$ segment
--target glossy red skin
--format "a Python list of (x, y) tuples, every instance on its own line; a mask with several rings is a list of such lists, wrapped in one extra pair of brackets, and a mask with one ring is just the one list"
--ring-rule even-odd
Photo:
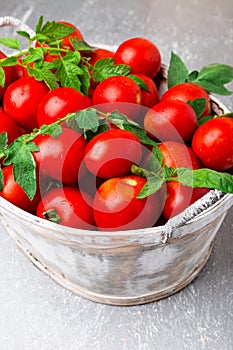
[(143, 80), (144, 82), (147, 86), (149, 90), (149, 91), (144, 90), (146, 89), (141, 89), (142, 96), (142, 100), (141, 104), (146, 107), (150, 108), (152, 107), (159, 102), (159, 95), (157, 87), (154, 81), (149, 77), (143, 74), (133, 74)]
[(161, 101), (165, 101), (169, 102), (171, 100), (180, 100), (186, 102), (189, 100), (192, 101), (196, 99), (197, 98), (204, 98), (206, 99), (206, 103), (205, 108), (202, 114), (202, 116), (212, 115), (211, 114), (210, 97), (208, 93), (202, 87), (190, 82), (186, 82), (188, 83), (184, 83), (178, 84), (168, 89), (163, 95), (161, 99)]
[(207, 121), (200, 126), (195, 133), (192, 140), (192, 148), (194, 152), (199, 158), (206, 167), (215, 170), (222, 171), (230, 169), (233, 165), (233, 119), (228, 117), (220, 117)]
[(175, 216), (179, 214), (187, 208), (188, 206), (192, 204), (206, 194), (209, 190), (210, 189), (204, 188), (193, 188), (189, 186), (185, 186), (180, 183), (176, 181), (171, 181), (167, 183), (167, 194), (163, 209), (163, 215), (167, 220), (170, 218)]
[(144, 127), (148, 134), (153, 138), (160, 141), (172, 141), (185, 142), (189, 141), (197, 128), (198, 124), (196, 114), (193, 108), (185, 102), (177, 100), (173, 100), (169, 101), (162, 101), (158, 103), (147, 112), (144, 119)]
[(108, 178), (120, 176), (128, 174), (130, 171), (132, 164), (140, 162), (142, 155), (142, 146), (138, 138), (132, 133), (128, 131), (119, 129), (113, 129), (101, 133), (90, 140), (85, 150), (85, 162), (87, 169), (95, 175), (102, 178)]
[(91, 101), (89, 97), (83, 95), (78, 91), (72, 88), (68, 87), (60, 87), (49, 91), (42, 99), (37, 111), (37, 120), (39, 127), (45, 124), (47, 125), (56, 121), (64, 117), (69, 113), (71, 113), (87, 108), (91, 106)]
[(136, 199), (137, 196), (146, 182), (146, 179), (133, 175), (128, 176), (113, 178), (106, 180), (99, 188), (95, 196), (93, 204), (94, 212), (94, 216), (97, 227), (101, 230), (113, 231), (137, 229), (142, 228), (154, 226), (160, 215), (160, 211), (159, 198), (157, 193), (143, 199)]
[(149, 40), (144, 38), (132, 38), (125, 41), (120, 44), (115, 53), (114, 60), (116, 64), (124, 64), (128, 65), (132, 67), (131, 72), (133, 74), (144, 74), (152, 78), (154, 78), (158, 73), (161, 67), (161, 55), (159, 50), (156, 45)]
[(94, 106), (101, 105), (101, 111), (106, 112), (111, 112), (117, 109), (119, 113), (122, 113), (133, 119), (137, 119), (139, 111), (136, 105), (141, 105), (141, 91), (139, 87), (136, 82), (129, 78), (125, 76), (112, 76), (100, 82), (96, 88), (93, 93), (92, 101)]
[(0, 133), (5, 132), (7, 132), (8, 142), (8, 144), (12, 143), (15, 139), (21, 135), (21, 132), (18, 126), (11, 117), (8, 116), (0, 106)]
[[(5, 82), (4, 87), (0, 86), (0, 100), (1, 100), (8, 86), (17, 78), (15, 70), (15, 66), (5, 66), (7, 67), (2, 67), (5, 73)], [(6, 58), (7, 57), (1, 50), (0, 53), (0, 59)]]
[(83, 35), (77, 26), (74, 25), (68, 22), (63, 21), (59, 21), (56, 23), (64, 24), (73, 28), (74, 30), (74, 32), (67, 36), (62, 39), (61, 46), (63, 47), (67, 47), (71, 50), (74, 50), (70, 42), (70, 38), (77, 38), (78, 40), (82, 40), (84, 39)]
[(24, 210), (33, 214), (35, 214), (37, 206), (40, 200), (39, 188), (35, 196), (32, 201), (29, 199), (27, 195), (23, 190), (18, 183), (15, 182), (13, 174), (13, 166), (11, 165), (3, 168), (4, 186), (1, 192), (0, 191), (0, 196), (7, 200), (18, 207)]
[(97, 48), (93, 51), (89, 51), (86, 56), (86, 57), (90, 58), (88, 62), (90, 64), (93, 66), (95, 65), (95, 63), (101, 59), (108, 58), (114, 58), (114, 52), (106, 49), (101, 48)]
[(57, 213), (61, 221), (59, 222), (61, 225), (80, 229), (87, 230), (93, 229), (94, 224), (95, 225), (93, 216), (92, 201), (89, 195), (83, 192), (81, 193), (79, 189), (67, 186), (67, 187), (53, 189), (46, 194), (39, 203), (36, 214), (38, 217), (46, 219), (46, 212), (49, 210), (54, 209)]
[(86, 146), (86, 142), (83, 136), (76, 131), (69, 128), (63, 128), (62, 134), (60, 134), (57, 138), (53, 138), (49, 135), (41, 136), (41, 135), (34, 139), (35, 144), (40, 148), (40, 151), (33, 153), (37, 165), (41, 175), (44, 171), (51, 177), (62, 182), (63, 183), (69, 185), (77, 184), (79, 176), (81, 178), (84, 174), (84, 167), (82, 163)]
[(37, 127), (38, 127), (37, 118), (37, 110), (40, 103), (44, 95), (48, 93), (49, 89), (45, 83), (38, 81), (31, 77), (23, 77), (13, 82), (7, 89), (4, 95), (3, 104), (6, 115), (7, 114), (20, 126), (25, 129), (29, 131)]
[(164, 166), (165, 165), (169, 167), (184, 168), (196, 169), (200, 169), (201, 168), (201, 164), (196, 156), (190, 147), (186, 146), (185, 144), (173, 141), (165, 141), (158, 146), (163, 156), (163, 161), (162, 165)]

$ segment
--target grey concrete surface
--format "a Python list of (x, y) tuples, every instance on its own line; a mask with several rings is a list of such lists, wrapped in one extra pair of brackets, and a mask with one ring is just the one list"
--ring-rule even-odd
[[(129, 307), (114, 307), (91, 302), (74, 295), (56, 284), (35, 267), (16, 246), (0, 223), (0, 350), (156, 350), (218, 350), (233, 350), (233, 210), (231, 209), (225, 219), (217, 235), (213, 250), (207, 264), (197, 278), (186, 288), (172, 297), (145, 305)], [(198, 69), (209, 63), (220, 63), (233, 64), (233, 11), (232, 0), (168, 0), (162, 1), (154, 0), (135, 1), (125, 0), (85, 0), (30, 1), (26, 0), (0, 0), (0, 16), (9, 15), (24, 19), (33, 29), (40, 14), (44, 16), (45, 20), (66, 20), (78, 25), (88, 42), (100, 42), (116, 45), (127, 38), (135, 36), (143, 36), (154, 41), (161, 51), (164, 63), (168, 63), (172, 50), (182, 57), (190, 69)], [(233, 96), (220, 98), (230, 110), (233, 110)], [(1, 29), (1, 35), (12, 34), (11, 29)]]

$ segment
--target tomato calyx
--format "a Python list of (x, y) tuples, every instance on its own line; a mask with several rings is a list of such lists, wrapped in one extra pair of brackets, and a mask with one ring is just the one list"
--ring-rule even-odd
[(59, 215), (57, 210), (53, 208), (51, 208), (46, 211), (42, 213), (43, 216), (45, 220), (51, 221), (51, 222), (59, 224), (61, 223), (61, 219)]

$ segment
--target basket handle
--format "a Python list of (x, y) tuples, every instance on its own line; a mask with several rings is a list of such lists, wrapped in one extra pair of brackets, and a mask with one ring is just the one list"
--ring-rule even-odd
[(9, 26), (18, 28), (20, 30), (26, 31), (32, 38), (35, 34), (35, 32), (25, 23), (21, 20), (17, 18), (9, 16), (2, 16), (4, 17), (0, 17), (0, 27)]

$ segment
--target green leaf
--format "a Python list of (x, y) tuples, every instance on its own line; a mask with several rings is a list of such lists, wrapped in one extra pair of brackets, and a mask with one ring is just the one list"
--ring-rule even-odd
[(0, 66), (0, 86), (3, 87), (4, 87), (5, 83), (5, 73), (4, 69)]
[(199, 73), (197, 77), (193, 82), (201, 86), (209, 93), (213, 93), (228, 96), (226, 95), (231, 95), (233, 92), (228, 90), (224, 87), (225, 84), (230, 83), (233, 79), (233, 66), (231, 66), (223, 64), (210, 64), (210, 65), (203, 67)]
[(20, 44), (19, 40), (18, 40), (14, 38), (8, 37), (4, 37), (6, 38), (0, 38), (0, 44), (1, 44), (9, 48), (17, 50), (21, 51), (20, 50)]
[(30, 38), (29, 32), (28, 34), (26, 31), (22, 31), (18, 30), (20, 31), (16, 31), (18, 35), (19, 35), (29, 40)]
[(43, 135), (49, 135), (53, 137), (53, 138), (57, 138), (62, 132), (62, 128), (59, 124), (54, 123), (47, 125), (42, 125), (40, 128), (42, 136)]
[(168, 72), (168, 88), (172, 88), (171, 87), (176, 85), (187, 81), (189, 77), (189, 73), (187, 68), (186, 66), (179, 56), (172, 52), (171, 55)]
[(44, 58), (44, 50), (41, 48), (30, 48), (29, 51), (29, 55), (23, 58), (22, 61), (24, 63), (29, 63), (37, 61), (41, 61), (42, 62)]
[(73, 53), (67, 55), (64, 59), (58, 60), (56, 60), (55, 64), (57, 64), (57, 68), (56, 75), (58, 79), (60, 82), (61, 86), (74, 88), (75, 89), (81, 92), (81, 82), (79, 78), (79, 75), (84, 75), (85, 73), (83, 69), (79, 66), (77, 65), (80, 55), (80, 54), (76, 52), (75, 56)]
[(106, 124), (102, 124), (98, 126), (97, 131), (95, 128), (95, 131), (91, 130), (89, 130), (85, 131), (85, 137), (88, 143), (93, 137), (94, 137), (99, 134), (108, 130), (109, 130), (108, 125)]
[(67, 120), (66, 122), (68, 126), (76, 130), (78, 130), (83, 129), (84, 131), (89, 130), (93, 130), (91, 131), (96, 132), (100, 124), (100, 120), (99, 118), (96, 110), (92, 108), (88, 108), (88, 109), (78, 111), (74, 116), (74, 117)]
[(181, 183), (186, 186), (197, 187), (206, 187), (212, 189), (216, 189), (221, 191), (225, 193), (233, 193), (233, 178), (232, 174), (219, 172), (205, 168), (195, 170), (183, 168), (176, 169), (177, 177), (173, 178)]
[(2, 67), (7, 66), (14, 66), (17, 62), (17, 61), (16, 57), (12, 56), (10, 57), (8, 57), (1, 61), (1, 65)]
[(130, 66), (122, 64), (118, 64), (114, 65), (114, 59), (112, 58), (103, 58), (105, 59), (101, 59), (96, 62), (93, 68), (93, 78), (95, 82), (100, 82), (109, 77), (114, 76), (125, 76), (130, 73), (131, 68)]
[(36, 165), (35, 160), (32, 154), (32, 152), (38, 151), (40, 149), (32, 142), (26, 143), (22, 139), (14, 142), (8, 147), (7, 151), (7, 155), (4, 161), (4, 165), (8, 165), (13, 164), (13, 172), (15, 181), (19, 184), (31, 200), (33, 199), (36, 192), (37, 185), (36, 184)]
[(158, 147), (159, 146), (153, 146), (151, 154), (149, 158), (148, 165), (148, 170), (153, 172), (157, 172), (161, 167), (163, 159), (163, 157), (162, 153)]
[[(66, 24), (57, 23), (54, 21), (50, 21), (52, 22), (47, 22), (41, 27), (38, 26), (36, 34), (37, 40), (39, 37), (38, 33), (39, 34), (43, 36), (44, 36), (45, 42), (48, 43), (53, 42), (57, 40), (65, 37), (73, 33), (74, 32), (74, 28), (70, 26), (64, 25)], [(40, 41), (42, 38), (43, 37), (40, 37)]]
[(82, 65), (80, 67), (83, 72), (80, 76), (79, 74), (79, 79), (81, 83), (81, 92), (85, 95), (87, 96), (89, 92), (90, 85), (90, 81), (91, 79), (89, 71), (87, 67)]
[(157, 192), (162, 186), (165, 181), (165, 178), (160, 175), (156, 174), (151, 175), (153, 176), (148, 176), (147, 179), (147, 181), (141, 190), (137, 197), (137, 198), (142, 199)]
[(145, 130), (142, 128), (141, 127), (129, 124), (124, 124), (124, 129), (130, 131), (136, 135), (142, 144), (146, 145), (150, 145), (155, 146), (157, 145), (157, 143), (148, 137)]
[(7, 132), (5, 132), (5, 131), (1, 133), (0, 136), (0, 153), (3, 153), (5, 149), (7, 146), (8, 141), (8, 137)]
[(36, 33), (40, 33), (43, 23), (43, 16), (40, 16), (36, 25), (36, 31), (35, 29)]
[(87, 43), (86, 41), (80, 40), (76, 37), (72, 38), (70, 38), (70, 42), (71, 42), (73, 48), (77, 51), (94, 51), (94, 48)]
[(39, 68), (27, 66), (27, 70), (29, 75), (32, 76), (34, 76), (36, 80), (40, 81), (44, 81), (51, 90), (59, 87), (59, 84), (58, 84), (56, 75), (54, 74), (49, 70), (45, 68)]
[(197, 77), (199, 73), (197, 70), (192, 71), (190, 74), (189, 72), (188, 80), (189, 82), (193, 82)]
[(2, 191), (4, 186), (4, 178), (3, 173), (1, 167), (0, 170), (0, 191)]
[(107, 118), (108, 120), (121, 129), (123, 129), (125, 128), (125, 124), (129, 124), (134, 125), (139, 127), (140, 126), (136, 123), (128, 119), (125, 115), (120, 113), (116, 110), (107, 116)]
[(187, 102), (194, 110), (196, 114), (198, 120), (200, 118), (205, 108), (206, 103), (206, 99), (204, 98), (196, 98), (196, 99), (192, 101), (188, 100)]
[(129, 74), (128, 77), (135, 81), (140, 88), (141, 89), (146, 90), (147, 92), (151, 92), (150, 91), (146, 83), (140, 78), (132, 74)]

